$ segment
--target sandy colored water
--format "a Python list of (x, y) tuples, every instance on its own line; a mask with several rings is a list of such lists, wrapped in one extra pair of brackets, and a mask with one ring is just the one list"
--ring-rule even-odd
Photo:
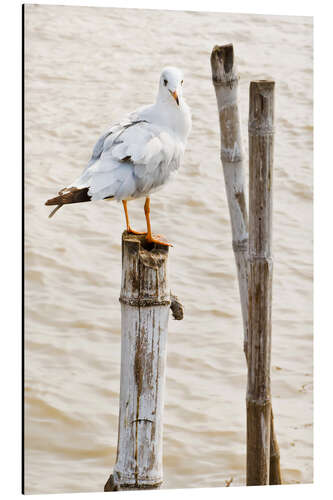
[[(219, 133), (215, 96), (210, 74), (210, 53), (213, 45), (233, 41), (241, 78), (240, 87), (244, 146), (247, 153), (248, 88), (250, 79), (273, 78), (276, 82), (276, 130), (274, 180), (274, 272), (272, 370), (272, 395), (284, 482), (313, 482), (312, 377), (312, 18), (30, 5), (25, 7), (25, 197), (26, 231), (25, 398), (25, 484), (27, 493), (101, 491), (115, 463), (120, 369), (120, 241), (125, 222), (120, 204), (101, 202), (64, 207), (50, 220), (44, 202), (76, 177), (87, 162), (96, 139), (110, 125), (130, 111), (155, 99), (160, 69), (169, 64), (180, 66), (185, 73), (184, 92), (193, 114), (193, 127), (183, 165), (176, 181), (152, 197), (152, 230), (165, 234), (174, 244), (169, 260), (171, 287), (185, 305), (185, 320), (178, 322), (170, 319), (164, 423), (164, 488), (224, 486), (224, 481), (233, 477), (232, 486), (245, 484), (245, 411), (246, 369), (242, 348), (242, 325), (227, 205), (219, 153)], [(144, 229), (143, 199), (129, 204), (134, 227)]]

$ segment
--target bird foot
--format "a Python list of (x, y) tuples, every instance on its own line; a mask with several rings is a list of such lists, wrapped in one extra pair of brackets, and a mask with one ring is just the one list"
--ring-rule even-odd
[(128, 233), (138, 235), (145, 235), (148, 233), (146, 232), (139, 232), (134, 230), (130, 227), (128, 227), (127, 230)]
[(160, 245), (169, 246), (173, 247), (173, 245), (167, 241), (165, 237), (163, 235), (159, 235), (159, 234), (157, 235), (151, 235), (150, 237), (147, 235), (146, 241), (150, 243), (155, 243)]

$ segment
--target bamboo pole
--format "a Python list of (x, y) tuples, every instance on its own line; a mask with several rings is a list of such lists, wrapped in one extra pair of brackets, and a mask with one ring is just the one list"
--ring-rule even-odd
[(153, 249), (148, 249), (144, 236), (129, 234), (125, 231), (122, 237), (122, 279), (120, 300), (121, 304), (121, 356), (120, 399), (117, 456), (113, 471), (104, 488), (105, 491), (112, 491), (132, 489), (146, 489), (159, 488), (163, 480), (162, 461), (162, 421), (164, 398), (167, 330), (170, 305), (170, 294), (168, 290), (167, 269), (168, 247), (154, 244)]
[(249, 300), (248, 357), (247, 414), (247, 485), (269, 485), (270, 471), (271, 398), (270, 387), (271, 327), (272, 280), (273, 263), (271, 256), (272, 222), (272, 178), (274, 127), (274, 81), (256, 81), (250, 83), (249, 130), (249, 248), (248, 272)]
[(248, 307), (247, 268), (248, 240), (248, 221), (245, 194), (245, 186), (243, 162), (244, 158), (241, 136), (240, 117), (238, 105), (238, 82), (239, 78), (234, 58), (233, 44), (229, 44), (222, 46), (215, 46), (211, 55), (212, 78), (216, 96), (219, 114), (220, 132), (220, 155), (223, 168), (225, 184), (229, 210), (232, 234), (232, 244), (236, 262), (244, 331), (244, 352), (247, 353)]
[[(223, 169), (230, 216), (232, 233), (232, 243), (237, 269), (244, 333), (244, 352), (247, 360), (248, 352), (248, 272), (247, 268), (248, 248), (248, 222), (245, 192), (244, 167), (243, 168), (244, 157), (241, 138), (240, 115), (238, 101), (238, 84), (239, 78), (237, 69), (234, 59), (234, 52), (232, 43), (221, 46), (215, 46), (211, 55), (212, 78), (216, 96), (219, 115), (221, 147), (221, 158)], [(270, 484), (281, 484), (280, 463), (280, 457), (278, 444), (274, 432), (271, 433), (271, 462), (270, 469), (271, 473)], [(273, 413), (271, 417), (273, 423)]]

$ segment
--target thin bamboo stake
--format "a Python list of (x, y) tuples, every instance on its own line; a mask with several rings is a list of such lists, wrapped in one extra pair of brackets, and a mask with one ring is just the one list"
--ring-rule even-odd
[[(245, 192), (244, 168), (243, 163), (244, 159), (241, 136), (240, 117), (238, 101), (238, 82), (239, 78), (237, 69), (234, 59), (234, 52), (232, 43), (221, 46), (215, 46), (211, 55), (212, 78), (216, 95), (220, 123), (221, 155), (232, 230), (233, 247), (237, 269), (244, 333), (244, 351), (247, 360), (248, 332), (248, 272), (247, 268), (248, 246), (248, 222)], [(270, 469), (271, 473), (270, 484), (281, 484), (279, 447), (274, 432), (271, 433), (271, 462)], [(273, 423), (273, 413), (271, 419)]]
[(269, 485), (270, 473), (271, 398), (270, 387), (271, 329), (272, 275), (273, 264), (271, 256), (272, 221), (272, 178), (274, 127), (274, 82), (268, 81), (258, 81), (250, 83), (249, 129), (249, 241), (248, 280), (249, 292), (248, 357), (247, 416), (247, 485)]
[[(146, 248), (145, 236), (132, 235), (124, 231), (122, 239), (122, 280), (120, 301), (121, 305), (122, 330), (121, 335), (121, 363), (120, 402), (117, 458), (113, 471), (105, 486), (104, 491), (112, 491), (132, 489), (146, 489), (159, 488), (163, 480), (162, 461), (162, 421), (164, 401), (166, 350), (170, 296), (167, 279), (167, 269), (168, 247), (156, 244), (152, 250)], [(172, 300), (182, 307), (174, 296)]]

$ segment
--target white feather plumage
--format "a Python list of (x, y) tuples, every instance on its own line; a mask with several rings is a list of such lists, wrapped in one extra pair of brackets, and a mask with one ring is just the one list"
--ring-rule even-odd
[[(165, 68), (161, 74), (157, 99), (155, 104), (142, 108), (131, 114), (125, 122), (113, 126), (98, 140), (94, 148), (92, 156), (87, 166), (79, 177), (68, 187), (89, 188), (88, 193), (92, 201), (112, 197), (117, 200), (127, 200), (147, 196), (159, 189), (170, 180), (179, 167), (185, 149), (187, 138), (191, 128), (191, 117), (189, 108), (182, 97), (182, 76), (179, 70), (175, 68)], [(172, 92), (178, 96), (178, 104)]]

